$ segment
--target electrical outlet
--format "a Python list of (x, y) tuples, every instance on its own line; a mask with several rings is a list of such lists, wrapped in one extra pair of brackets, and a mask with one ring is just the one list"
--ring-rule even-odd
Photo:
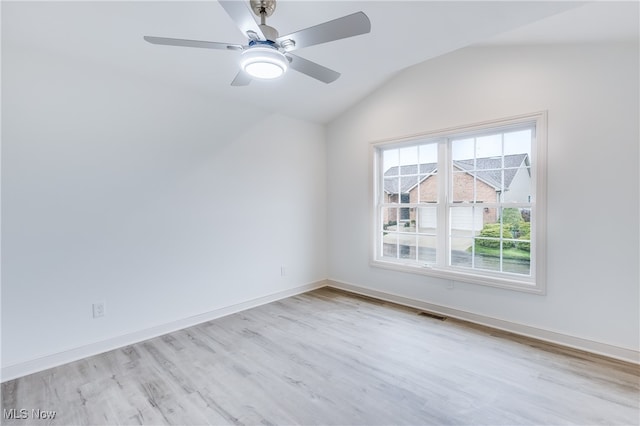
[(93, 304), (93, 318), (97, 318), (105, 316), (105, 302), (99, 302)]
[(454, 281), (450, 280), (448, 281), (447, 282), (447, 286), (446, 284), (447, 289), (452, 290), (450, 289), (454, 289)]
[(281, 266), (281, 276), (284, 277), (286, 276), (286, 268), (285, 266)]

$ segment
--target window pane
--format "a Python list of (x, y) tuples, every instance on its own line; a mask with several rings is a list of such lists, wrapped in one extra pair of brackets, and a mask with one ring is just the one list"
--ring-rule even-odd
[(421, 145), (418, 147), (419, 151), (419, 164), (436, 164), (438, 157), (438, 147), (437, 143), (432, 143), (430, 144)]
[[(404, 225), (408, 226), (411, 214), (411, 209), (408, 207), (402, 207), (404, 208), (400, 208), (399, 215), (399, 222)], [(402, 196), (407, 195), (407, 200), (408, 198), (408, 194), (401, 194), (404, 195)]]
[(505, 189), (504, 196), (504, 202), (530, 202), (532, 187), (531, 159), (532, 129), (519, 130), (521, 131), (509, 132), (504, 134), (505, 165), (504, 180)]
[[(471, 138), (465, 139), (458, 139), (452, 141), (452, 157), (453, 161), (456, 161), (473, 159), (475, 155), (475, 139)], [(473, 161), (471, 161), (471, 168), (473, 168)]]
[(530, 275), (531, 247), (531, 209), (508, 209), (503, 209), (502, 218), (504, 231), (503, 236), (503, 271), (513, 273), (525, 275)]
[(410, 147), (405, 147), (400, 149), (399, 157), (400, 165), (413, 165), (417, 164), (418, 156), (418, 146), (412, 146)]
[[(499, 209), (493, 208), (484, 207), (480, 205), (479, 208), (482, 208), (483, 213), (482, 218), (482, 226), (481, 233), (486, 229), (488, 225), (499, 223)], [(494, 235), (497, 237), (500, 235)]]
[(437, 226), (437, 207), (421, 207), (417, 209), (417, 219), (416, 217), (417, 232), (423, 234), (428, 234), (435, 235), (436, 230)]
[(531, 275), (530, 266), (530, 258), (522, 259), (512, 257), (507, 253), (503, 260), (503, 272), (513, 273), (518, 274), (529, 276)]
[(454, 203), (471, 202), (475, 201), (475, 195), (474, 190), (475, 180), (472, 174), (465, 172), (454, 172), (452, 175), (452, 200)]
[(450, 235), (453, 237), (458, 237), (463, 236), (468, 237), (472, 237), (479, 233), (482, 229), (483, 223), (483, 209), (481, 206), (471, 205), (466, 205), (451, 207), (450, 212)]
[(501, 266), (500, 262), (500, 258), (499, 251), (497, 255), (489, 254), (480, 251), (474, 251), (474, 257), (473, 261), (474, 265), (473, 268), (475, 269), (493, 271), (500, 271)]
[(482, 227), (479, 233), (477, 233), (474, 243), (474, 250), (479, 255), (497, 256), (499, 259), (500, 253), (500, 245), (503, 232), (502, 225), (500, 221), (500, 209), (492, 208), (482, 208)]
[(516, 236), (515, 232), (519, 232), (521, 226), (524, 222), (521, 212), (519, 208), (501, 208), (501, 219), (504, 229), (505, 233), (504, 238), (511, 238), (511, 234), (514, 233), (514, 239)]
[(391, 176), (399, 174), (399, 151), (396, 149), (389, 150), (385, 150), (382, 152), (383, 164), (383, 171), (385, 176)]
[(504, 169), (504, 185), (505, 189), (503, 197), (503, 202), (510, 202), (527, 203), (531, 202), (532, 182), (531, 170), (528, 166), (515, 169)]
[(408, 232), (415, 233), (416, 231), (416, 208), (409, 208), (409, 216), (408, 221), (404, 223), (404, 231), (402, 232)]
[(504, 192), (503, 181), (503, 170), (479, 170), (476, 172), (475, 189), (476, 202), (493, 203), (502, 201), (501, 197)]
[(388, 231), (397, 231), (398, 215), (398, 208), (383, 208), (381, 217), (382, 219), (383, 230)]
[(398, 255), (398, 238), (397, 234), (384, 232), (382, 236), (382, 257), (389, 259), (397, 259)]
[(399, 257), (402, 259), (416, 259), (416, 236), (414, 235), (398, 234), (399, 252)]
[(519, 130), (521, 131), (509, 132), (504, 134), (504, 155), (507, 156), (513, 154), (527, 154), (529, 158), (531, 155), (532, 129)]
[[(489, 135), (476, 138), (476, 149), (475, 154), (476, 158), (497, 158), (500, 162), (500, 159), (503, 153), (502, 148), (502, 132), (497, 134)], [(477, 169), (483, 168), (478, 165)]]
[(384, 190), (383, 199), (383, 203), (397, 203), (399, 200), (398, 194), (399, 192), (398, 188), (399, 188), (399, 177), (391, 178), (386, 178), (385, 176), (383, 183)]
[(453, 266), (472, 267), (472, 258), (471, 254), (473, 242), (473, 239), (469, 238), (458, 238), (452, 237), (450, 240), (450, 248), (451, 246), (450, 255), (450, 264)]
[(425, 263), (432, 264), (436, 262), (436, 252), (437, 242), (435, 236), (427, 236), (419, 235), (418, 238), (418, 261)]
[(417, 199), (417, 187), (419, 178), (416, 174), (411, 176), (402, 176), (400, 179), (400, 191), (403, 195), (406, 194), (406, 203), (410, 202), (410, 198)]
[[(438, 176), (434, 170), (433, 174), (424, 175), (424, 174), (419, 177), (418, 200), (415, 202), (426, 203), (436, 203), (438, 200)], [(426, 168), (422, 169), (426, 171)]]

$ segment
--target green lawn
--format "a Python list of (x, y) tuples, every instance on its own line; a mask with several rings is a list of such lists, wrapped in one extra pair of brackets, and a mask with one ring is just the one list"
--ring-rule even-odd
[[(509, 248), (507, 249), (503, 249), (503, 258), (505, 259), (530, 260), (530, 252), (513, 248)], [(476, 244), (475, 247), (475, 253), (485, 256), (500, 257), (500, 252), (499, 248), (492, 248), (486, 247)], [(467, 250), (471, 252), (471, 247)]]

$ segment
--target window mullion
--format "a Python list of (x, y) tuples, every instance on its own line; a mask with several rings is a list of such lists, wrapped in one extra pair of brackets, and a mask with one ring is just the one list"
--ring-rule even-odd
[(444, 139), (438, 143), (438, 172), (439, 177), (438, 182), (438, 199), (436, 241), (437, 250), (436, 253), (436, 266), (443, 268), (449, 264), (449, 210), (448, 206), (450, 195), (451, 169), (449, 164), (450, 152), (449, 139)]

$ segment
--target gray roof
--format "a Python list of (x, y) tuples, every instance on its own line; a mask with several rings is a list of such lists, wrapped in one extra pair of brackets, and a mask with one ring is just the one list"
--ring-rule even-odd
[[(453, 165), (460, 170), (464, 171), (488, 184), (498, 190), (503, 189), (501, 184), (503, 167), (502, 162), (502, 158), (504, 158), (504, 185), (505, 189), (509, 188), (519, 168), (523, 166), (529, 166), (528, 154), (515, 154), (502, 157), (488, 157), (475, 159), (475, 170), (474, 167), (474, 159), (460, 160), (453, 161)], [(385, 192), (393, 194), (402, 193), (407, 193), (420, 182), (426, 179), (436, 171), (437, 163), (424, 163), (419, 165), (415, 165), (395, 166), (388, 169), (384, 174), (384, 188)], [(418, 166), (421, 168), (418, 174)]]
[[(429, 176), (436, 171), (437, 163), (424, 163), (419, 165), (421, 170), (418, 172), (418, 165), (395, 166), (390, 168), (385, 172), (384, 187), (386, 192), (394, 194), (399, 192), (402, 193), (407, 193), (422, 180)], [(401, 184), (401, 191), (398, 191), (398, 185)], [(401, 176), (401, 180), (397, 175), (399, 170)], [(393, 176), (392, 178), (388, 178), (385, 176)], [(424, 176), (418, 176), (418, 174), (423, 175)]]

